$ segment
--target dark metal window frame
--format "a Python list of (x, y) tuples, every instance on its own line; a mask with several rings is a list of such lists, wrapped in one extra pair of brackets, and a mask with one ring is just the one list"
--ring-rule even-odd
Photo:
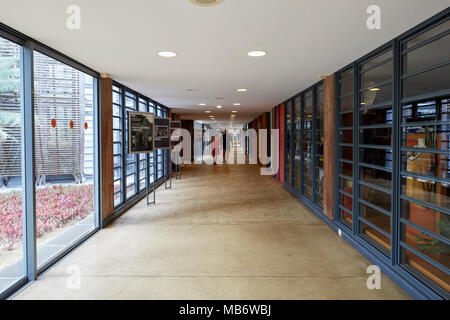
[[(318, 88), (323, 85), (323, 80), (321, 80), (288, 99), (281, 104), (285, 106), (284, 119), (280, 119), (280, 121), (284, 121), (284, 144), (286, 147), (287, 141), (287, 132), (289, 129), (291, 134), (290, 143), (290, 153), (291, 165), (289, 174), (290, 176), (290, 184), (286, 183), (287, 173), (287, 147), (284, 148), (284, 163), (285, 181), (284, 186), (294, 195), (303, 202), (307, 202), (316, 212), (323, 215), (322, 208), (318, 203), (317, 183), (315, 183), (317, 176), (317, 134), (316, 136), (318, 99), (317, 98)], [(300, 143), (300, 152), (301, 156), (300, 163), (300, 173), (298, 177), (294, 177), (294, 167), (295, 163), (294, 158), (294, 151), (293, 144), (294, 140), (292, 137), (295, 131), (295, 123), (294, 119), (295, 111), (295, 101), (298, 97), (300, 100), (300, 138), (303, 142), (304, 128), (304, 116), (305, 94), (311, 91), (312, 97), (312, 106), (311, 135), (312, 170), (311, 174), (312, 184), (312, 197), (310, 198), (305, 195), (304, 173), (304, 150), (303, 143)], [(291, 124), (290, 128), (287, 128), (287, 103), (291, 101)], [(294, 181), (295, 178), (300, 180), (300, 191), (295, 188)]]
[[(146, 155), (146, 160), (141, 160), (136, 156), (135, 161), (126, 163), (126, 158), (127, 150), (125, 150), (126, 145), (125, 143), (126, 135), (124, 132), (127, 108), (125, 106), (125, 101), (126, 97), (135, 99), (135, 105), (136, 109), (139, 109), (139, 103), (145, 101), (148, 112), (150, 112), (168, 115), (169, 111), (167, 107), (148, 97), (114, 80), (112, 85), (120, 89), (123, 94), (121, 97), (122, 108), (121, 123), (122, 132), (121, 137), (122, 151), (120, 155), (121, 157), (121, 161), (123, 182), (121, 185), (121, 191), (123, 195), (123, 201), (114, 206), (114, 212), (112, 219), (118, 216), (138, 201), (145, 196), (146, 188), (140, 188), (140, 182), (146, 179), (146, 185), (152, 186), (153, 184), (158, 185), (163, 181), (165, 176), (167, 173), (162, 170), (162, 174), (160, 178), (153, 179), (152, 171), (158, 166), (154, 164), (158, 161), (158, 157), (154, 158), (152, 153)], [(136, 175), (135, 183), (126, 186), (126, 178), (128, 175), (126, 172), (127, 165), (131, 165), (135, 165), (135, 172), (128, 174), (131, 175)], [(136, 189), (136, 193), (129, 197), (126, 197), (126, 189), (134, 185)], [(141, 163), (145, 161), (145, 167), (146, 177), (141, 177), (143, 171), (140, 167)], [(169, 161), (168, 156), (160, 162), (161, 167), (164, 161)]]
[[(414, 293), (419, 291), (422, 295), (432, 298), (449, 298), (449, 293), (409, 266), (401, 263), (401, 248), (406, 248), (421, 258), (443, 271), (448, 271), (445, 267), (402, 242), (400, 238), (402, 223), (413, 227), (431, 236), (448, 244), (448, 240), (443, 237), (410, 222), (400, 216), (400, 200), (408, 198), (401, 195), (401, 175), (415, 176), (401, 170), (401, 152), (412, 150), (401, 145), (401, 131), (403, 127), (420, 124), (430, 125), (436, 123), (427, 121), (402, 124), (401, 119), (402, 105), (413, 102), (431, 100), (441, 97), (450, 95), (450, 90), (437, 91), (429, 94), (410, 97), (402, 99), (402, 80), (410, 76), (420, 74), (447, 65), (447, 63), (431, 66), (406, 75), (402, 75), (402, 55), (438, 39), (449, 33), (448, 31), (439, 34), (424, 42), (402, 52), (401, 48), (402, 44), (450, 19), (450, 10), (446, 9), (418, 26), (403, 34), (340, 70), (335, 73), (335, 135), (337, 145), (343, 145), (339, 140), (339, 132), (342, 128), (339, 123), (339, 116), (343, 113), (339, 112), (340, 98), (339, 75), (353, 69), (353, 112), (353, 132), (353, 143), (348, 146), (353, 146), (353, 178), (349, 177), (353, 184), (352, 194), (353, 206), (353, 228), (350, 228), (339, 220), (339, 213), (340, 209), (348, 210), (339, 204), (339, 177), (343, 176), (339, 174), (339, 153), (335, 150), (335, 163), (334, 222), (360, 250), (367, 251), (387, 269), (383, 270), (390, 273), (394, 279), (403, 284)], [(359, 216), (359, 185), (365, 185), (359, 179), (359, 148), (364, 145), (359, 144), (359, 123), (360, 111), (365, 108), (359, 108), (359, 94), (360, 64), (378, 55), (389, 48), (393, 49), (392, 108), (392, 146), (384, 148), (392, 150), (392, 171), (391, 232), (391, 253), (387, 256), (380, 251), (372, 244), (366, 241), (360, 231), (359, 221), (365, 220)], [(449, 150), (424, 149), (423, 152), (449, 154)], [(449, 214), (448, 210), (443, 210), (427, 203), (419, 203), (430, 208)], [(426, 176), (425, 179), (444, 183), (444, 179)], [(381, 108), (391, 104), (387, 102), (372, 106), (372, 108)], [(384, 188), (370, 185), (370, 187), (385, 192)], [(386, 59), (378, 64), (379, 65), (390, 60)], [(378, 150), (381, 146), (375, 146)]]
[(34, 107), (34, 50), (93, 77), (93, 100), (94, 132), (94, 229), (65, 248), (42, 265), (38, 267), (37, 260), (36, 221), (36, 212), (35, 179), (25, 179), (22, 185), (23, 213), (23, 249), (24, 271), (23, 277), (19, 279), (8, 288), (0, 293), (0, 299), (6, 298), (22, 287), (28, 282), (36, 280), (41, 274), (85, 241), (102, 227), (100, 198), (101, 186), (101, 142), (101, 124), (99, 84), (100, 74), (92, 69), (30, 37), (0, 23), (0, 37), (4, 38), (21, 46), (21, 59), (22, 125), (22, 143), (21, 147), (22, 153), (22, 177), (34, 177), (35, 167), (35, 153), (34, 140), (35, 130)]

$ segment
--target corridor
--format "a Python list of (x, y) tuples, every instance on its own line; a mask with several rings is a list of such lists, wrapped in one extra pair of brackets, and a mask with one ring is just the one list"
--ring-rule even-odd
[(57, 264), (18, 294), (15, 299), (409, 299), (408, 295), (383, 274), (380, 290), (369, 290), (366, 286), (367, 276), (366, 269), (371, 263), (330, 229), (326, 224), (296, 199), (270, 176), (260, 176), (258, 165), (191, 165), (183, 167), (181, 180), (172, 180), (173, 188), (165, 190), (163, 185), (156, 190), (156, 205), (147, 206), (144, 199)]

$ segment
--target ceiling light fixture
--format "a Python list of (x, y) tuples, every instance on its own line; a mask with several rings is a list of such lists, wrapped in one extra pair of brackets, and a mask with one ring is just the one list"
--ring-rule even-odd
[(206, 110), (205, 113), (211, 113), (211, 111), (210, 110)]
[(194, 4), (200, 6), (215, 6), (221, 3), (224, 0), (189, 0)]
[(251, 57), (261, 57), (266, 55), (267, 54), (266, 52), (261, 50), (256, 50), (258, 51), (252, 51), (248, 52), (248, 55)]
[(200, 103), (199, 106), (205, 106), (207, 104), (203, 103)]
[(169, 58), (171, 58), (177, 56), (177, 53), (170, 51), (160, 51), (162, 52), (158, 52), (158, 55), (162, 57)]
[(239, 111), (233, 110), (232, 113), (237, 113)]
[(240, 89), (236, 89), (236, 91), (241, 92), (245, 92), (249, 91), (245, 88), (238, 88)]
[(240, 106), (242, 104), (238, 103), (234, 103), (233, 105), (236, 106)]
[(381, 89), (379, 88), (371, 88), (368, 90), (373, 91), (378, 91)]
[(218, 105), (217, 104), (216, 108), (220, 109), (224, 107), (220, 105)]

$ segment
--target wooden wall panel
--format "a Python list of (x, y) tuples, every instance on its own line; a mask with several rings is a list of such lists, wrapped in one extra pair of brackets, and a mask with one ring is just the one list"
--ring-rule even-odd
[(332, 220), (334, 216), (334, 144), (335, 139), (334, 134), (334, 129), (335, 125), (334, 118), (334, 98), (335, 94), (334, 89), (334, 75), (331, 75), (324, 79), (324, 180), (323, 184), (324, 192), (324, 214)]
[(102, 202), (102, 217), (103, 221), (114, 213), (114, 188), (113, 155), (113, 131), (112, 124), (113, 126), (112, 115), (112, 79), (108, 78), (101, 78), (101, 127), (102, 137), (101, 142), (102, 162), (101, 160), (102, 168), (102, 192), (101, 196)]

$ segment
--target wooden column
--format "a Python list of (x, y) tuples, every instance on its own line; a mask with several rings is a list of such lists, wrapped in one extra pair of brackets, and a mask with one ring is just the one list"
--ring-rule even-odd
[(334, 98), (335, 94), (334, 89), (334, 75), (330, 75), (324, 79), (324, 179), (323, 183), (324, 193), (324, 213), (328, 218), (333, 219), (334, 215), (334, 147), (334, 123)]
[(112, 99), (112, 79), (106, 76), (102, 75), (101, 82), (101, 125), (102, 139), (101, 143), (102, 159), (101, 163), (102, 167), (102, 194), (101, 198), (102, 204), (102, 217), (103, 221), (114, 213), (114, 182), (113, 159), (113, 125), (112, 114), (113, 110)]

